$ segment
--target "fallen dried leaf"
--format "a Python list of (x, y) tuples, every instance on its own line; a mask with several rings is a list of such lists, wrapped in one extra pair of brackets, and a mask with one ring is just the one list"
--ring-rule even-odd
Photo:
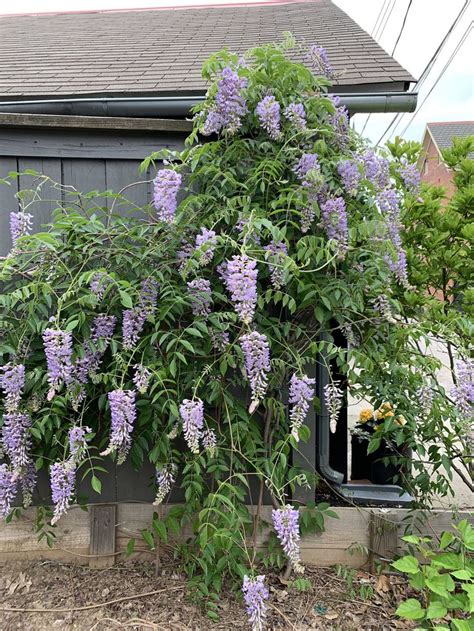
[(377, 578), (376, 584), (375, 585), (375, 589), (377, 593), (385, 593), (389, 592), (391, 588), (391, 584), (389, 576), (382, 574), (380, 574)]

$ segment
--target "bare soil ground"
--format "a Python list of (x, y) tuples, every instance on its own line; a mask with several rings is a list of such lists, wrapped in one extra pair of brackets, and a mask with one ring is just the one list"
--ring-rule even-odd
[[(121, 629), (172, 631), (249, 630), (243, 606), (232, 593), (223, 594), (218, 604), (219, 621), (215, 623), (208, 619), (204, 610), (186, 595), (185, 579), (176, 565), (161, 566), (156, 573), (154, 564), (129, 561), (104, 570), (95, 570), (75, 565), (49, 561), (8, 563), (0, 567), (0, 631), (42, 631), (58, 629), (76, 631), (101, 631)], [(394, 611), (406, 587), (401, 578), (393, 576), (375, 577), (360, 571), (354, 574), (352, 587), (333, 569), (307, 568), (306, 575), (312, 586), (300, 593), (276, 576), (270, 577), (271, 596), (267, 620), (267, 630), (303, 631), (314, 630), (336, 631), (407, 629), (413, 627), (395, 619)], [(374, 593), (368, 598), (364, 597), (363, 592), (368, 589)]]

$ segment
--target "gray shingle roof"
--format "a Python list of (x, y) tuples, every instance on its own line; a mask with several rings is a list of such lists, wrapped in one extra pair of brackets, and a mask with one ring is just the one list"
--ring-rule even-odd
[(337, 74), (336, 83), (340, 91), (404, 90), (413, 78), (347, 15), (329, 0), (290, 1), (286, 4), (201, 8), (170, 10), (152, 10), (0, 17), (0, 99), (55, 97), (79, 95), (120, 95), (191, 94), (202, 93), (206, 86), (200, 75), (202, 62), (211, 54), (226, 46), (232, 51), (240, 53), (258, 44), (281, 40), (283, 32), (289, 31), (303, 44), (317, 43), (326, 47), (331, 62)]
[(439, 150), (450, 148), (454, 137), (464, 138), (468, 136), (474, 135), (474, 121), (462, 121), (458, 122), (433, 122), (426, 124)]

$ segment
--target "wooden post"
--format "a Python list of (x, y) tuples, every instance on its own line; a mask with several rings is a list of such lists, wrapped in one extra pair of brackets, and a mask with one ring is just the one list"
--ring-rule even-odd
[(380, 513), (371, 512), (369, 526), (369, 549), (370, 571), (375, 574), (376, 568), (376, 559), (386, 563), (394, 559), (398, 549), (398, 522), (386, 518), (388, 517)]
[(116, 504), (112, 505), (93, 505), (90, 509), (90, 552), (91, 556), (89, 566), (96, 569), (106, 568), (112, 566), (115, 561), (115, 544)]

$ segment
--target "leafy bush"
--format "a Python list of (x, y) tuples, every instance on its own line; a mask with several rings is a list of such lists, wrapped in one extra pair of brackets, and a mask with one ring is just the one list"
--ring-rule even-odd
[[(347, 112), (328, 92), (330, 70), (324, 50), (312, 46), (303, 65), (292, 61), (295, 45), (289, 38), (282, 46), (269, 45), (252, 50), (242, 59), (225, 51), (211, 57), (202, 74), (212, 82), (205, 102), (196, 111), (193, 130), (183, 152), (158, 151), (143, 162), (143, 171), (157, 166), (153, 203), (139, 209), (126, 199), (127, 190), (81, 193), (35, 173), (35, 187), (18, 195), (22, 210), (12, 214), (13, 249), (0, 266), (3, 383), (3, 440), (6, 462), (0, 466), (0, 505), (7, 516), (20, 489), (26, 504), (35, 486), (37, 470), (50, 469), (54, 524), (72, 503), (78, 474), (89, 479), (93, 490), (100, 494), (104, 458), (129, 459), (137, 470), (147, 458), (156, 468), (156, 505), (163, 503), (176, 483), (184, 490), (185, 503), (153, 518), (152, 530), (143, 533), (150, 547), (189, 526), (194, 537), (179, 549), (192, 585), (206, 598), (220, 589), (225, 578), (236, 587), (248, 573), (254, 574), (261, 558), (254, 545), (262, 526), (260, 508), (266, 492), (274, 505), (273, 522), (279, 549), (295, 571), (301, 571), (298, 542), (302, 529), (321, 526), (328, 507), (310, 508), (313, 516), (299, 518), (298, 508), (288, 503), (297, 486), (312, 484), (316, 472), (294, 464), (291, 453), (310, 437), (304, 422), (310, 405), (320, 406), (314, 391), (314, 366), (323, 361), (331, 376), (325, 395), (333, 429), (342, 405), (344, 387), (370, 400), (376, 408), (390, 400), (407, 422), (403, 426), (388, 418), (372, 441), (384, 438), (396, 446), (409, 443), (421, 457), (415, 460), (413, 478), (402, 481), (426, 505), (433, 492), (448, 493), (453, 461), (463, 462), (456, 439), (466, 422), (462, 396), (453, 402), (434, 380), (436, 361), (419, 351), (432, 332), (425, 315), (425, 295), (411, 285), (402, 238), (401, 214), (418, 200), (418, 174), (409, 151), (392, 160), (371, 150), (350, 130)], [(61, 199), (44, 233), (28, 234), (32, 204), (38, 204), (45, 184), (61, 189)], [(262, 617), (267, 593), (262, 576), (245, 577), (244, 596), (254, 626)], [(430, 409), (420, 407), (420, 388), (431, 395)], [(343, 331), (349, 347), (337, 346), (334, 335)], [(344, 384), (335, 381), (335, 372), (344, 375)]]
[[(403, 538), (412, 549), (412, 554), (405, 555), (391, 564), (394, 568), (406, 574), (411, 587), (420, 593), (420, 599), (410, 598), (401, 603), (396, 612), (400, 617), (410, 620), (415, 620), (424, 628), (443, 630), (469, 631), (472, 627), (470, 614), (474, 613), (474, 564), (472, 560), (472, 553), (474, 549), (474, 530), (467, 520), (463, 520), (455, 527), (456, 533), (446, 531), (442, 533), (438, 548), (435, 549), (431, 538), (408, 535)], [(422, 558), (422, 563), (415, 555)]]

